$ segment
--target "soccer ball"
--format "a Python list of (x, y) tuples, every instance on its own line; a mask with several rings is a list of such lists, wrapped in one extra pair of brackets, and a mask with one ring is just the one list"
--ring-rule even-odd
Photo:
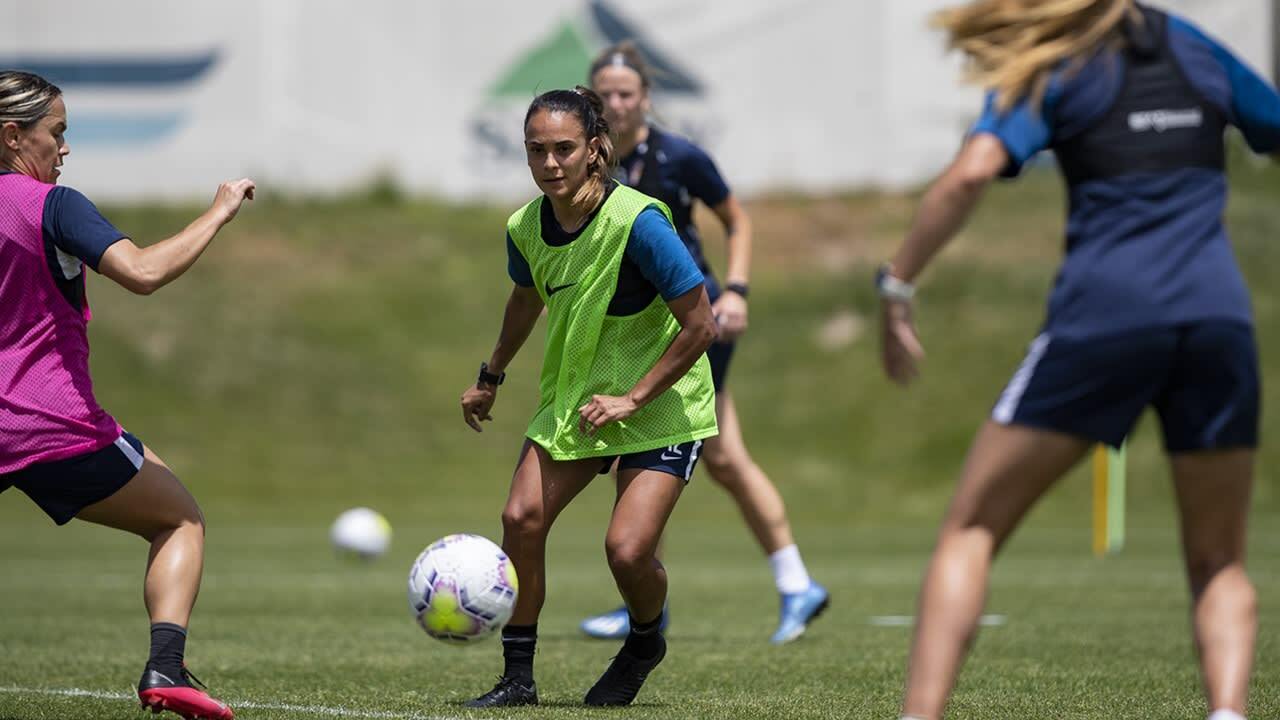
[(411, 612), (424, 631), (432, 637), (450, 643), (463, 644), (480, 640), (490, 635), (507, 623), (513, 612), (517, 596), (517, 577), (513, 563), (499, 547), (483, 537), (467, 534), (453, 534), (445, 537), (428, 546), (417, 558), (410, 571), (408, 581), (408, 601)]
[(370, 508), (358, 507), (343, 512), (332, 525), (330, 532), (331, 543), (341, 552), (354, 554), (366, 559), (373, 559), (383, 554), (388, 548), (391, 538), (391, 526), (384, 516)]

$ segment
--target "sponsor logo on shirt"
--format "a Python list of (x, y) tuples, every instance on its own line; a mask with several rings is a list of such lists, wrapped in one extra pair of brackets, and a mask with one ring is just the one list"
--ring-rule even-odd
[(1128, 115), (1128, 126), (1132, 132), (1147, 132), (1151, 131), (1162, 133), (1168, 130), (1195, 128), (1201, 127), (1205, 121), (1201, 108), (1190, 108), (1188, 109), (1162, 109), (1147, 111), (1133, 112)]

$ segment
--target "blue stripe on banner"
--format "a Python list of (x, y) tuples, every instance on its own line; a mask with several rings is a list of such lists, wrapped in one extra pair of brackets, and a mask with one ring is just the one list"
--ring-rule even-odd
[(136, 145), (157, 142), (174, 133), (184, 121), (184, 115), (179, 112), (160, 112), (148, 114), (73, 114), (67, 132), (67, 139), (70, 146)]
[(59, 86), (169, 86), (189, 83), (198, 79), (214, 66), (219, 58), (219, 50), (211, 50), (194, 55), (153, 58), (119, 57), (93, 57), (87, 56), (60, 58), (30, 56), (0, 57), (0, 68), (17, 69), (37, 74)]

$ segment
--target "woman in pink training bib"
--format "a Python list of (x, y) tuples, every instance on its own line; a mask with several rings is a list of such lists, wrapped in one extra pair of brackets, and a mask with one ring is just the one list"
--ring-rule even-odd
[(67, 113), (60, 89), (40, 77), (24, 72), (0, 71), (0, 308), (0, 429), (0, 493), (12, 486), (22, 490), (60, 526), (73, 518), (135, 533), (151, 543), (143, 593), (151, 622), (151, 653), (137, 690), (144, 708), (171, 710), (189, 719), (232, 720), (232, 710), (193, 686), (183, 661), (188, 620), (198, 592), (202, 570), (204, 525), (198, 504), (160, 458), (116, 422), (94, 399), (88, 365), (87, 324), (90, 318), (84, 273), (86, 265), (135, 293), (147, 295), (177, 278), (195, 262), (221, 227), (233, 219), (244, 200), (252, 197), (254, 185), (248, 178), (221, 184), (211, 208), (175, 236), (141, 249), (111, 225), (81, 193), (55, 184), (70, 149), (65, 140)]

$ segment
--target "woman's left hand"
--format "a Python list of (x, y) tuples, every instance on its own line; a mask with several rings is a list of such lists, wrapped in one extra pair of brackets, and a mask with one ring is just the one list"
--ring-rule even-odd
[(881, 317), (882, 321), (881, 336), (881, 349), (882, 363), (887, 376), (896, 383), (906, 386), (919, 375), (919, 364), (925, 354), (916, 332), (912, 315), (912, 305), (908, 302), (881, 299)]
[(718, 329), (717, 342), (731, 342), (737, 339), (746, 331), (748, 324), (748, 304), (746, 299), (736, 292), (725, 291), (712, 306), (712, 312), (717, 321)]
[(580, 416), (579, 425), (579, 430), (592, 436), (599, 429), (609, 423), (625, 419), (633, 415), (639, 407), (635, 401), (626, 396), (616, 396), (594, 395), (590, 401), (579, 409)]

